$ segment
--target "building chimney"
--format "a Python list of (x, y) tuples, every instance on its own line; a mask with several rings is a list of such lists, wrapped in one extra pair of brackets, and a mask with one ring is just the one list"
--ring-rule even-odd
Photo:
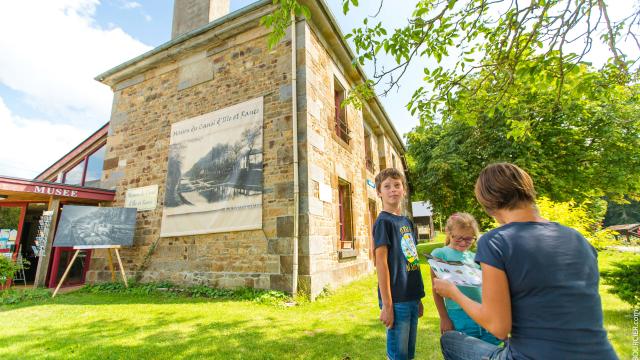
[(172, 29), (172, 39), (191, 31), (199, 28), (216, 19), (229, 14), (230, 0), (175, 0), (174, 5), (174, 9)]

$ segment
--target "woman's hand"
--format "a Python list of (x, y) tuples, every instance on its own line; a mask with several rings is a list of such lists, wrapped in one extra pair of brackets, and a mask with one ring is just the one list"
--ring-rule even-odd
[(449, 318), (441, 318), (440, 321), (440, 330), (441, 334), (445, 334), (443, 333), (447, 331), (455, 330), (455, 329), (452, 322)]
[(452, 298), (453, 294), (457, 291), (457, 287), (452, 283), (448, 281), (436, 278), (434, 278), (433, 281), (433, 288), (437, 293), (439, 295), (443, 297), (450, 298)]
[(422, 301), (422, 300), (419, 301), (418, 312), (418, 316), (419, 318), (423, 316), (424, 311), (424, 307)]

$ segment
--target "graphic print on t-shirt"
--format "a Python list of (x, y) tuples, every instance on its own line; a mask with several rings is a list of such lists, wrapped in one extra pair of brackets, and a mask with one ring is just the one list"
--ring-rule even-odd
[(413, 271), (419, 269), (419, 259), (412, 232), (410, 227), (406, 226), (402, 226), (400, 229), (401, 235), (401, 245), (402, 251), (404, 255), (407, 260), (407, 271)]

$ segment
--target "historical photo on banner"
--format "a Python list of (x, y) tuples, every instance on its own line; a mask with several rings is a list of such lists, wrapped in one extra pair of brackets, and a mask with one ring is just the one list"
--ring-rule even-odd
[(132, 246), (135, 229), (136, 217), (137, 212), (135, 208), (126, 208), (81, 206), (65, 205), (62, 209), (53, 244), (54, 247), (71, 247), (75, 246), (92, 247), (125, 246)]
[(258, 229), (262, 228), (263, 144), (263, 98), (261, 97), (232, 106), (173, 124), (171, 130), (170, 145), (161, 232), (161, 236), (177, 236), (243, 230)]

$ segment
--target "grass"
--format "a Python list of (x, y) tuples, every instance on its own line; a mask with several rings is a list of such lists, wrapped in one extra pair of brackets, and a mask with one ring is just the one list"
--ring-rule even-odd
[[(84, 359), (89, 358), (112, 359), (282, 359), (359, 359), (382, 358), (384, 353), (384, 331), (378, 320), (377, 300), (374, 275), (366, 277), (340, 289), (312, 303), (308, 302), (292, 307), (259, 304), (252, 301), (192, 298), (172, 295), (76, 292), (45, 300), (28, 300), (19, 304), (0, 306), (2, 336), (0, 338), (0, 359)], [(602, 290), (602, 295), (606, 328), (620, 358), (631, 358), (631, 307)], [(417, 359), (441, 359), (438, 341), (439, 321), (429, 289), (425, 301), (425, 315), (419, 323)], [(611, 262), (632, 255), (615, 253), (602, 253), (600, 257), (601, 268), (609, 267)], [(419, 244), (419, 254), (429, 251), (439, 245)], [(422, 265), (423, 276), (428, 280), (428, 269)]]

